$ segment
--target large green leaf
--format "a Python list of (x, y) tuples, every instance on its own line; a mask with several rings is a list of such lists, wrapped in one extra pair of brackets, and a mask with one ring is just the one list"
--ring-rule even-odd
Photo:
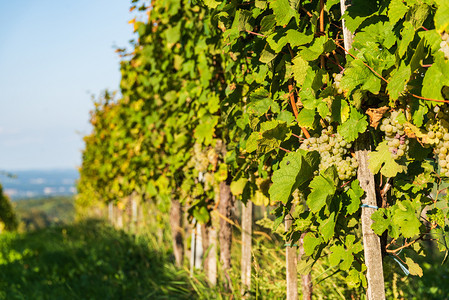
[(387, 84), (387, 89), (390, 95), (390, 96), (393, 100), (397, 100), (399, 97), (406, 89), (407, 82), (410, 80), (411, 72), (410, 66), (409, 66), (405, 64), (401, 64), (401, 65), (393, 74), (389, 81), (388, 86)]
[(392, 0), (389, 5), (388, 14), (388, 15), (390, 22), (394, 24), (398, 22), (401, 18), (403, 18), (407, 11), (408, 11), (408, 7), (400, 0)]
[[(284, 26), (288, 24), (292, 18), (298, 15), (297, 11), (296, 11), (294, 6), (292, 6), (290, 1), (288, 0), (271, 0), (270, 3), (270, 7), (273, 11), (274, 17), (275, 15), (277, 25), (280, 26)], [(292, 3), (294, 2), (293, 0)]]
[(434, 63), (432, 65), (427, 71), (423, 81), (422, 96), (428, 98), (432, 99), (443, 100), (444, 98), (441, 91), (444, 86), (449, 86), (449, 61), (445, 59), (443, 54), (444, 53), (440, 52), (436, 54)]
[(437, 10), (434, 18), (436, 30), (440, 33), (445, 32), (449, 32), (449, 17), (448, 19), (449, 13), (449, 2), (446, 0), (436, 0), (434, 1), (438, 4), (438, 8)]
[[(409, 200), (399, 201), (395, 206), (396, 207), (392, 218), (394, 223), (400, 227), (402, 235), (406, 238), (410, 238), (419, 234), (420, 230), (421, 223), (416, 216), (416, 208), (419, 208), (421, 206), (419, 204), (413, 203)], [(414, 207), (417, 205), (419, 207)]]
[(318, 152), (313, 152), (299, 151), (297, 152), (291, 152), (287, 154), (281, 162), (279, 168), (273, 174), (272, 179), (273, 183), (269, 190), (269, 194), (272, 201), (280, 201), (285, 204), (294, 190), (303, 184), (312, 179), (316, 167), (316, 163), (318, 160)]
[(339, 134), (348, 142), (353, 142), (358, 137), (359, 133), (364, 133), (368, 125), (368, 123), (366, 119), (366, 115), (360, 113), (353, 107), (351, 107), (349, 118), (347, 121), (340, 125), (339, 125), (337, 129)]
[(313, 179), (309, 185), (311, 189), (311, 192), (307, 198), (307, 204), (311, 211), (315, 213), (319, 211), (326, 205), (326, 201), (335, 194), (336, 188), (334, 181), (330, 178), (327, 177), (321, 174), (313, 178)]
[(258, 140), (258, 151), (262, 153), (266, 153), (274, 149), (278, 149), (280, 145), (287, 137), (289, 130), (285, 122), (281, 122), (277, 120), (271, 120), (261, 124), (261, 132), (260, 136)]
[(204, 116), (200, 124), (196, 127), (194, 134), (194, 136), (197, 140), (199, 143), (203, 143), (207, 145), (211, 144), (214, 136), (215, 130), (215, 126), (217, 125), (219, 117), (215, 116)]
[(362, 195), (363, 197), (364, 191), (360, 186), (360, 184), (358, 180), (357, 179), (351, 182), (351, 189), (348, 190), (348, 194), (350, 198), (350, 204), (346, 207), (346, 211), (347, 215), (353, 214), (354, 213), (359, 210), (361, 199)]
[(351, 92), (356, 89), (360, 89), (372, 92), (373, 94), (377, 94), (379, 92), (381, 85), (381, 79), (375, 74), (366, 66), (362, 60), (356, 59), (351, 62), (350, 67), (345, 70), (344, 75), (341, 80), (341, 87), (348, 92)]

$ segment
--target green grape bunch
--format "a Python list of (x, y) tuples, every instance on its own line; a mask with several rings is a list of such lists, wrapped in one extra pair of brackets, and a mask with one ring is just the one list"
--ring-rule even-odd
[(352, 146), (352, 144), (345, 141), (341, 135), (333, 132), (332, 125), (321, 131), (321, 135), (315, 134), (314, 136), (304, 140), (300, 147), (300, 149), (319, 152), (321, 159), (319, 166), (319, 172), (323, 171), (334, 165), (337, 170), (340, 180), (348, 180), (355, 176), (357, 171), (358, 163), (355, 157), (352, 156), (349, 150)]
[(206, 154), (203, 150), (201, 144), (197, 143), (195, 143), (193, 149), (194, 154), (193, 156), (193, 160), (195, 164), (195, 169), (199, 171), (200, 172), (206, 172), (208, 168), (209, 164), (209, 160), (207, 155)]
[(409, 150), (409, 139), (405, 133), (405, 129), (404, 125), (399, 123), (397, 118), (400, 112), (394, 111), (389, 115), (383, 119), (380, 128), (385, 134), (385, 139), (388, 143), (389, 150), (391, 154), (393, 159), (398, 160), (405, 156)]
[(443, 176), (449, 177), (449, 154), (448, 156), (449, 148), (449, 122), (448, 124), (449, 116), (449, 107), (446, 105), (442, 106), (435, 106), (432, 113), (431, 111), (428, 115), (429, 120), (426, 124), (427, 136), (428, 139), (424, 142), (433, 146), (435, 152), (438, 156), (438, 163), (441, 168), (440, 173)]
[(440, 47), (439, 51), (443, 52), (446, 59), (449, 59), (449, 35), (448, 33), (444, 33), (441, 38), (442, 38), (442, 41), (440, 43)]
[(340, 82), (343, 76), (343, 74), (341, 73), (335, 73), (331, 76), (333, 76), (334, 80), (333, 86), (335, 90), (336, 90), (338, 94), (343, 94), (344, 92), (342, 88), (341, 89), (341, 84)]

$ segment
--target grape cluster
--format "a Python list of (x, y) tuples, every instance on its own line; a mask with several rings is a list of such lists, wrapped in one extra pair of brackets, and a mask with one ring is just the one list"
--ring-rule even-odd
[(397, 117), (400, 114), (394, 110), (390, 115), (383, 119), (380, 128), (380, 130), (384, 132), (386, 141), (388, 141), (389, 150), (391, 153), (393, 159), (397, 160), (401, 158), (408, 152), (409, 148), (409, 140), (406, 135), (404, 130), (404, 126), (398, 122)]
[(439, 51), (443, 52), (446, 59), (449, 59), (449, 35), (448, 33), (444, 33), (442, 36), (442, 40), (440, 44), (440, 48)]
[(333, 76), (334, 80), (333, 87), (334, 87), (338, 94), (343, 94), (343, 90), (340, 85), (341, 77), (342, 79), (343, 74), (339, 73), (340, 74), (334, 73)]
[(443, 106), (435, 106), (432, 113), (431, 111), (428, 115), (429, 121), (426, 125), (427, 135), (428, 139), (424, 141), (431, 145), (435, 148), (435, 153), (438, 154), (439, 162), (441, 169), (440, 173), (444, 176), (449, 177), (449, 134), (448, 130), (449, 124), (448, 122), (449, 118), (449, 108), (445, 105)]
[(319, 167), (319, 171), (323, 171), (332, 166), (336, 167), (340, 180), (347, 180), (356, 175), (358, 164), (357, 160), (350, 154), (349, 150), (352, 146), (351, 143), (346, 142), (339, 133), (333, 133), (333, 129), (330, 125), (328, 128), (322, 130), (321, 135), (315, 135), (315, 136), (304, 140), (300, 147), (300, 149), (319, 152), (321, 159)]
[(195, 169), (199, 171), (199, 172), (203, 172), (207, 171), (209, 164), (209, 160), (207, 154), (203, 151), (202, 146), (202, 145), (198, 143), (195, 143), (193, 147), (193, 160)]
[(300, 205), (301, 201), (301, 196), (302, 196), (300, 191), (299, 189), (295, 189), (292, 194), (292, 204), (294, 204), (296, 206)]

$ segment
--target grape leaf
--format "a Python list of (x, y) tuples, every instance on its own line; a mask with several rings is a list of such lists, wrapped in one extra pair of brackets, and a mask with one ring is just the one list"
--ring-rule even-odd
[(278, 54), (286, 45), (288, 43), (293, 47), (310, 43), (313, 39), (314, 36), (313, 33), (307, 34), (301, 32), (296, 30), (291, 29), (286, 31), (282, 30), (276, 31), (267, 37), (267, 41), (272, 49)]
[(351, 62), (350, 67), (345, 70), (344, 75), (340, 81), (340, 85), (342, 89), (349, 93), (357, 88), (369, 91), (376, 95), (379, 91), (381, 86), (381, 82), (380, 78), (376, 75), (367, 67), (364, 64), (360, 59), (356, 59)]
[(303, 59), (307, 61), (311, 61), (315, 60), (324, 52), (329, 52), (335, 49), (335, 45), (332, 40), (327, 39), (324, 35), (320, 37), (315, 39), (312, 44), (306, 47), (300, 47), (300, 51), (299, 54)]
[(213, 136), (215, 132), (215, 126), (217, 125), (218, 121), (218, 117), (216, 116), (208, 116), (210, 117), (205, 117), (196, 128), (194, 133), (194, 137), (197, 139), (198, 143), (204, 143), (204, 145), (210, 145), (212, 142)]
[(313, 39), (314, 35), (312, 32), (306, 33), (301, 32), (297, 30), (295, 30), (291, 29), (287, 31), (286, 36), (287, 41), (289, 42), (292, 47), (298, 46), (310, 43)]
[(291, 112), (284, 110), (277, 115), (277, 120), (284, 122), (286, 122), (288, 126), (289, 125), (295, 120), (295, 118)]
[(334, 235), (336, 221), (335, 220), (335, 212), (332, 212), (332, 214), (320, 223), (319, 227), (319, 231), (325, 242), (328, 242), (330, 238)]
[(435, 22), (435, 26), (436, 30), (440, 33), (449, 31), (449, 17), (448, 19), (449, 11), (449, 2), (446, 0), (436, 0), (435, 2), (438, 4), (438, 8), (435, 14), (434, 20)]
[(269, 190), (269, 194), (272, 201), (280, 201), (286, 204), (290, 196), (293, 191), (300, 186), (311, 179), (316, 168), (315, 163), (311, 163), (313, 159), (317, 160), (319, 155), (317, 152), (297, 151), (299, 152), (291, 152), (287, 154), (281, 162), (279, 168), (273, 174), (272, 179), (273, 183)]
[(273, 60), (276, 56), (277, 54), (273, 51), (275, 50), (271, 49), (270, 45), (267, 43), (261, 54), (259, 59), (261, 63), (267, 64)]
[(220, 2), (222, 1), (210, 0), (203, 0), (205, 5), (210, 8), (214, 9), (215, 8), (222, 3)]
[(315, 120), (315, 109), (308, 109), (304, 108), (299, 112), (298, 117), (298, 124), (303, 127), (310, 128), (312, 128)]
[(289, 130), (285, 122), (281, 122), (277, 120), (271, 120), (261, 124), (261, 135), (258, 140), (258, 152), (266, 153), (274, 149), (278, 149), (282, 141), (284, 141), (287, 137)]
[(387, 84), (387, 89), (390, 95), (391, 99), (396, 100), (397, 100), (403, 91), (405, 90), (407, 82), (409, 81), (411, 74), (411, 70), (409, 66), (405, 64), (401, 64), (401, 65), (393, 74), (389, 81), (388, 86)]
[(420, 32), (421, 39), (422, 38), (425, 42), (425, 46), (430, 48), (431, 50), (432, 55), (433, 55), (440, 50), (440, 46), (441, 40), (442, 42), (441, 35), (435, 30), (427, 30), (429, 31)]
[(332, 252), (329, 256), (329, 262), (332, 266), (336, 266), (338, 265), (341, 270), (348, 270), (352, 264), (354, 258), (351, 252), (347, 251), (343, 245), (334, 245), (328, 249)]
[(404, 55), (408, 48), (410, 43), (413, 41), (415, 34), (415, 30), (411, 23), (404, 23), (404, 27), (401, 31), (401, 38), (402, 38), (399, 44), (397, 52), (401, 58)]
[(230, 187), (231, 192), (234, 196), (238, 196), (242, 194), (245, 187), (248, 181), (248, 179), (241, 177), (236, 181), (232, 181)]
[(347, 27), (351, 32), (355, 32), (361, 24), (366, 19), (378, 11), (378, 8), (375, 2), (359, 1), (353, 1), (352, 5), (348, 7), (345, 13), (342, 17), (344, 20)]
[(445, 60), (443, 53), (440, 52), (435, 54), (435, 60), (431, 67), (427, 71), (423, 81), (422, 96), (428, 98), (440, 100), (444, 100), (443, 96), (441, 92), (443, 86), (449, 86), (449, 76), (446, 75), (449, 74), (449, 61)]
[(414, 205), (410, 200), (402, 200), (404, 201), (397, 202), (394, 207), (396, 208), (392, 214), (392, 218), (393, 222), (401, 228), (402, 235), (406, 238), (410, 238), (414, 236), (419, 234), (420, 230), (421, 223), (415, 215), (416, 213)]
[(393, 177), (400, 173), (405, 171), (406, 167), (398, 164), (392, 157), (387, 144), (387, 141), (383, 141), (377, 146), (376, 151), (369, 153), (369, 168), (372, 173), (376, 174), (380, 171), (384, 176), (389, 177)]
[(298, 85), (302, 85), (304, 82), (306, 78), (308, 69), (311, 69), (308, 62), (301, 57), (300, 56), (296, 56), (292, 61), (293, 64), (292, 69), (295, 80)]
[(354, 255), (360, 252), (363, 248), (360, 242), (354, 243), (355, 239), (355, 235), (347, 235), (345, 241), (345, 245), (333, 245), (330, 249), (331, 253), (329, 257), (329, 261), (331, 265), (335, 266), (339, 265), (341, 270), (349, 270), (354, 260)]
[(410, 258), (408, 257), (406, 257), (406, 263), (408, 267), (408, 269), (411, 275), (417, 275), (420, 277), (424, 276), (423, 275), (423, 271), (421, 267)]
[(389, 226), (390, 220), (385, 218), (384, 208), (381, 208), (377, 210), (371, 215), (371, 219), (374, 221), (370, 228), (379, 236), (383, 234), (385, 230), (387, 230)]
[(271, 108), (273, 112), (279, 112), (279, 107), (277, 103), (272, 99), (270, 97), (269, 92), (262, 88), (260, 88), (251, 93), (250, 98), (250, 102), (247, 107), (248, 112), (257, 116), (260, 116), (264, 114)]
[(273, 15), (275, 16), (277, 25), (279, 26), (283, 26), (288, 24), (293, 17), (297, 16), (297, 12), (296, 11), (291, 5), (289, 0), (272, 0), (270, 3), (270, 7), (273, 11)]
[(406, 21), (411, 23), (415, 29), (416, 29), (420, 28), (426, 19), (430, 12), (430, 6), (426, 4), (422, 3), (418, 4), (416, 4), (410, 8), (410, 9), (407, 13), (406, 17)]
[(368, 125), (366, 118), (366, 116), (358, 112), (356, 108), (351, 107), (349, 118), (347, 121), (340, 125), (339, 125), (337, 129), (339, 134), (348, 142), (353, 142), (358, 137), (359, 133), (364, 133)]
[(257, 132), (252, 132), (248, 139), (247, 138), (246, 145), (246, 151), (249, 153), (251, 153), (257, 150), (257, 141), (259, 137), (259, 133)]
[(327, 200), (335, 194), (336, 188), (334, 181), (330, 179), (321, 174), (313, 178), (313, 179), (309, 185), (311, 189), (311, 192), (307, 198), (307, 204), (312, 212), (316, 213), (325, 205)]
[(315, 236), (312, 232), (308, 232), (304, 237), (304, 241), (303, 243), (305, 254), (309, 256), (312, 255), (315, 249), (321, 242), (319, 238), (315, 237)]
[(388, 12), (388, 16), (390, 20), (390, 22), (394, 24), (402, 18), (408, 10), (408, 7), (404, 4), (402, 0), (392, 0), (389, 5)]
[(360, 186), (358, 179), (357, 179), (351, 182), (351, 190), (350, 188), (347, 192), (349, 196), (351, 201), (349, 205), (346, 206), (346, 215), (349, 215), (354, 213), (357, 212), (360, 206), (360, 200), (364, 193), (363, 189)]

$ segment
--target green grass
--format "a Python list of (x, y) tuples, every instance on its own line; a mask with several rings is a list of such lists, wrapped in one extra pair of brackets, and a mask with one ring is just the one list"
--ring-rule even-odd
[(5, 233), (0, 236), (0, 299), (186, 299), (196, 295), (189, 283), (187, 271), (175, 269), (168, 254), (151, 247), (147, 240), (143, 239), (138, 240), (101, 222), (92, 220), (68, 226), (55, 226), (26, 233)]
[[(223, 272), (219, 270), (220, 281), (217, 287), (210, 287), (204, 274), (198, 269), (191, 278), (187, 270), (174, 268), (167, 215), (162, 215), (157, 223), (153, 217), (137, 237), (114, 228), (100, 221), (88, 220), (73, 224), (73, 202), (71, 198), (25, 200), (18, 203), (18, 212), (23, 221), (27, 213), (31, 220), (24, 233), (3, 232), (0, 236), (0, 299), (169, 299), (240, 299), (240, 231), (235, 229), (233, 240), (233, 266), (229, 273), (232, 283), (232, 293), (223, 288)], [(252, 289), (246, 293), (253, 299), (285, 299), (285, 245), (280, 237), (255, 224), (253, 239), (253, 266)], [(446, 283), (449, 277), (449, 270), (446, 265), (441, 266), (442, 257), (436, 251), (428, 258), (417, 259), (424, 271), (424, 277), (405, 276), (392, 259), (386, 258), (384, 265), (387, 299), (449, 299), (449, 288)], [(325, 257), (313, 267), (314, 299), (364, 299), (364, 291), (360, 288), (350, 289), (345, 282), (346, 272), (336, 272), (339, 268), (331, 267)], [(39, 223), (38, 217), (44, 214), (46, 222)], [(41, 229), (29, 230), (43, 225)], [(186, 252), (186, 265), (189, 256)]]

